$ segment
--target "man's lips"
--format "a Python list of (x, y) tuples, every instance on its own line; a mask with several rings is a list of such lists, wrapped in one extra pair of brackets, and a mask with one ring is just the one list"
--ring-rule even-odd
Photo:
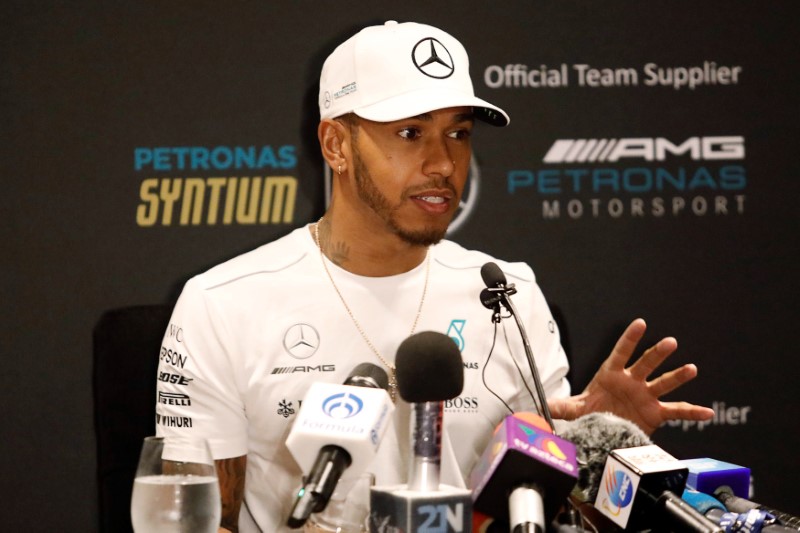
[(446, 213), (449, 209), (453, 195), (451, 191), (445, 190), (441, 191), (427, 191), (410, 196), (414, 203), (429, 213), (436, 214)]

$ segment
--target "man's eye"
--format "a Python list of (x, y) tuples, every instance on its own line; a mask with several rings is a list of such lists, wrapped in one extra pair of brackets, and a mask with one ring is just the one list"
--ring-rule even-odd
[(419, 129), (411, 127), (407, 127), (409, 128), (404, 128), (399, 131), (399, 135), (403, 138), (407, 140), (414, 140), (420, 137), (421, 133)]
[(469, 139), (471, 135), (471, 131), (467, 129), (460, 129), (449, 133), (448, 136), (454, 139), (460, 140), (464, 140)]

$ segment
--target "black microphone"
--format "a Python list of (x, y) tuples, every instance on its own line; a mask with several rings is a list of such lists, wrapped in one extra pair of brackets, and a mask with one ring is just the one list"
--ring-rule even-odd
[(724, 527), (732, 533), (741, 531), (746, 532), (759, 530), (763, 533), (791, 533), (798, 530), (781, 524), (774, 517), (763, 511), (752, 509), (746, 513), (739, 513), (729, 512), (728, 508), (715, 498), (701, 491), (687, 488), (682, 495), (682, 499), (714, 523)]
[(651, 443), (649, 437), (635, 424), (609, 413), (592, 413), (569, 423), (561, 435), (575, 443), (578, 449), (578, 460), (581, 465), (575, 490), (584, 497), (594, 501), (594, 506), (600, 513), (619, 526), (631, 530), (646, 529), (655, 519), (679, 531), (710, 532), (722, 531), (718, 526), (683, 501), (677, 494), (683, 494), (689, 470), (676, 459)]
[(715, 490), (714, 495), (719, 500), (731, 511), (737, 513), (746, 513), (752, 509), (766, 512), (778, 519), (782, 525), (789, 527), (797, 531), (800, 530), (800, 517), (781, 511), (773, 509), (767, 506), (736, 496), (729, 487), (724, 486)]
[(324, 510), (345, 470), (350, 468), (350, 473), (356, 474), (364, 471), (375, 454), (381, 438), (389, 424), (384, 423), (394, 408), (387, 393), (388, 377), (383, 369), (371, 363), (362, 363), (355, 367), (342, 385), (323, 383), (313, 383), (303, 400), (302, 407), (286, 441), (286, 445), (304, 472), (308, 472), (303, 485), (297, 493), (287, 524), (291, 528), (301, 527), (312, 513)]
[(398, 390), (401, 398), (412, 405), (412, 455), (409, 468), (409, 477), (407, 485), (374, 487), (371, 492), (371, 508), (370, 519), (373, 525), (399, 531), (415, 531), (435, 524), (452, 527), (441, 531), (469, 531), (471, 527), (470, 491), (440, 484), (440, 472), (443, 402), (458, 396), (463, 391), (463, 361), (459, 349), (451, 338), (441, 333), (426, 331), (411, 336), (402, 342), (398, 349), (395, 361)]
[(579, 465), (578, 480), (576, 484), (574, 494), (583, 501), (594, 503), (601, 482), (606, 460), (613, 449), (628, 448), (647, 445), (652, 443), (648, 436), (634, 423), (610, 413), (591, 413), (564, 424), (564, 428), (561, 432), (561, 436), (574, 444), (577, 449), (577, 461)]
[(510, 297), (517, 292), (513, 284), (508, 285), (505, 275), (497, 264), (493, 262), (487, 262), (481, 268), (481, 276), (487, 287), (480, 293), (480, 298), (483, 305), (493, 310), (492, 322), (500, 322), (500, 304), (504, 306), (514, 318), (522, 340), (529, 367), (534, 380), (539, 410), (549, 424), (551, 428), (555, 428), (546, 398), (544, 389), (534, 358), (527, 333), (523, 324)]

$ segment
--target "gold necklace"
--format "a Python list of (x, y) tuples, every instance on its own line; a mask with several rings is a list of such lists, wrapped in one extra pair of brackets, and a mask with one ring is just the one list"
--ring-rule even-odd
[[(396, 403), (397, 390), (396, 367), (385, 359), (373, 344), (356, 318), (337, 285), (327, 265), (327, 259), (322, 249), (321, 242), (319, 236), (319, 227), (324, 217), (323, 215), (316, 223), (314, 229), (315, 240), (319, 250), (322, 263), (325, 271), (335, 291), (339, 297), (346, 311), (365, 342), (370, 349), (385, 366), (390, 369), (389, 384), (390, 389), (389, 391), (392, 401)], [(430, 267), (430, 253), (426, 250), (426, 267), (425, 280), (422, 294), (419, 305), (409, 336), (414, 334), (418, 323), (425, 300), (428, 286)]]

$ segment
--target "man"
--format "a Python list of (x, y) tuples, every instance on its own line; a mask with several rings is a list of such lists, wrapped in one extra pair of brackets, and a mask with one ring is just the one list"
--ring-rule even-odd
[[(535, 410), (523, 347), (515, 331), (496, 330), (477, 296), (483, 287), (479, 271), (491, 257), (442, 240), (465, 187), (471, 155), (471, 135), (476, 119), (501, 127), (508, 123), (506, 112), (474, 96), (465, 49), (451, 35), (427, 25), (390, 23), (364, 29), (335, 50), (327, 60), (321, 74), (319, 140), (323, 156), (334, 173), (331, 203), (322, 219), (188, 281), (177, 305), (163, 349), (180, 355), (163, 359), (159, 370), (182, 375), (184, 385), (159, 383), (159, 392), (184, 393), (190, 401), (157, 404), (158, 434), (188, 433), (207, 438), (217, 462), (223, 501), (223, 527), (227, 529), (282, 531), (302, 474), (284, 444), (299, 403), (311, 382), (341, 382), (358, 363), (371, 362), (393, 372), (394, 354), (400, 342), (415, 331), (432, 330), (450, 334), (461, 348), (465, 369), (464, 393), (444, 415), (442, 482), (461, 487), (496, 425), (510, 411)], [(663, 403), (657, 399), (696, 376), (696, 368), (690, 364), (647, 382), (647, 378), (676, 347), (675, 339), (662, 339), (629, 368), (625, 367), (646, 327), (642, 320), (633, 321), (584, 393), (569, 398), (568, 367), (557, 329), (528, 265), (496, 261), (518, 290), (515, 300), (525, 323), (553, 417), (571, 419), (596, 410), (612, 411), (631, 420), (650, 433), (668, 418), (708, 419), (712, 410), (684, 403)], [(372, 468), (377, 484), (405, 483), (409, 453), (408, 405), (398, 400), (396, 413)]]

